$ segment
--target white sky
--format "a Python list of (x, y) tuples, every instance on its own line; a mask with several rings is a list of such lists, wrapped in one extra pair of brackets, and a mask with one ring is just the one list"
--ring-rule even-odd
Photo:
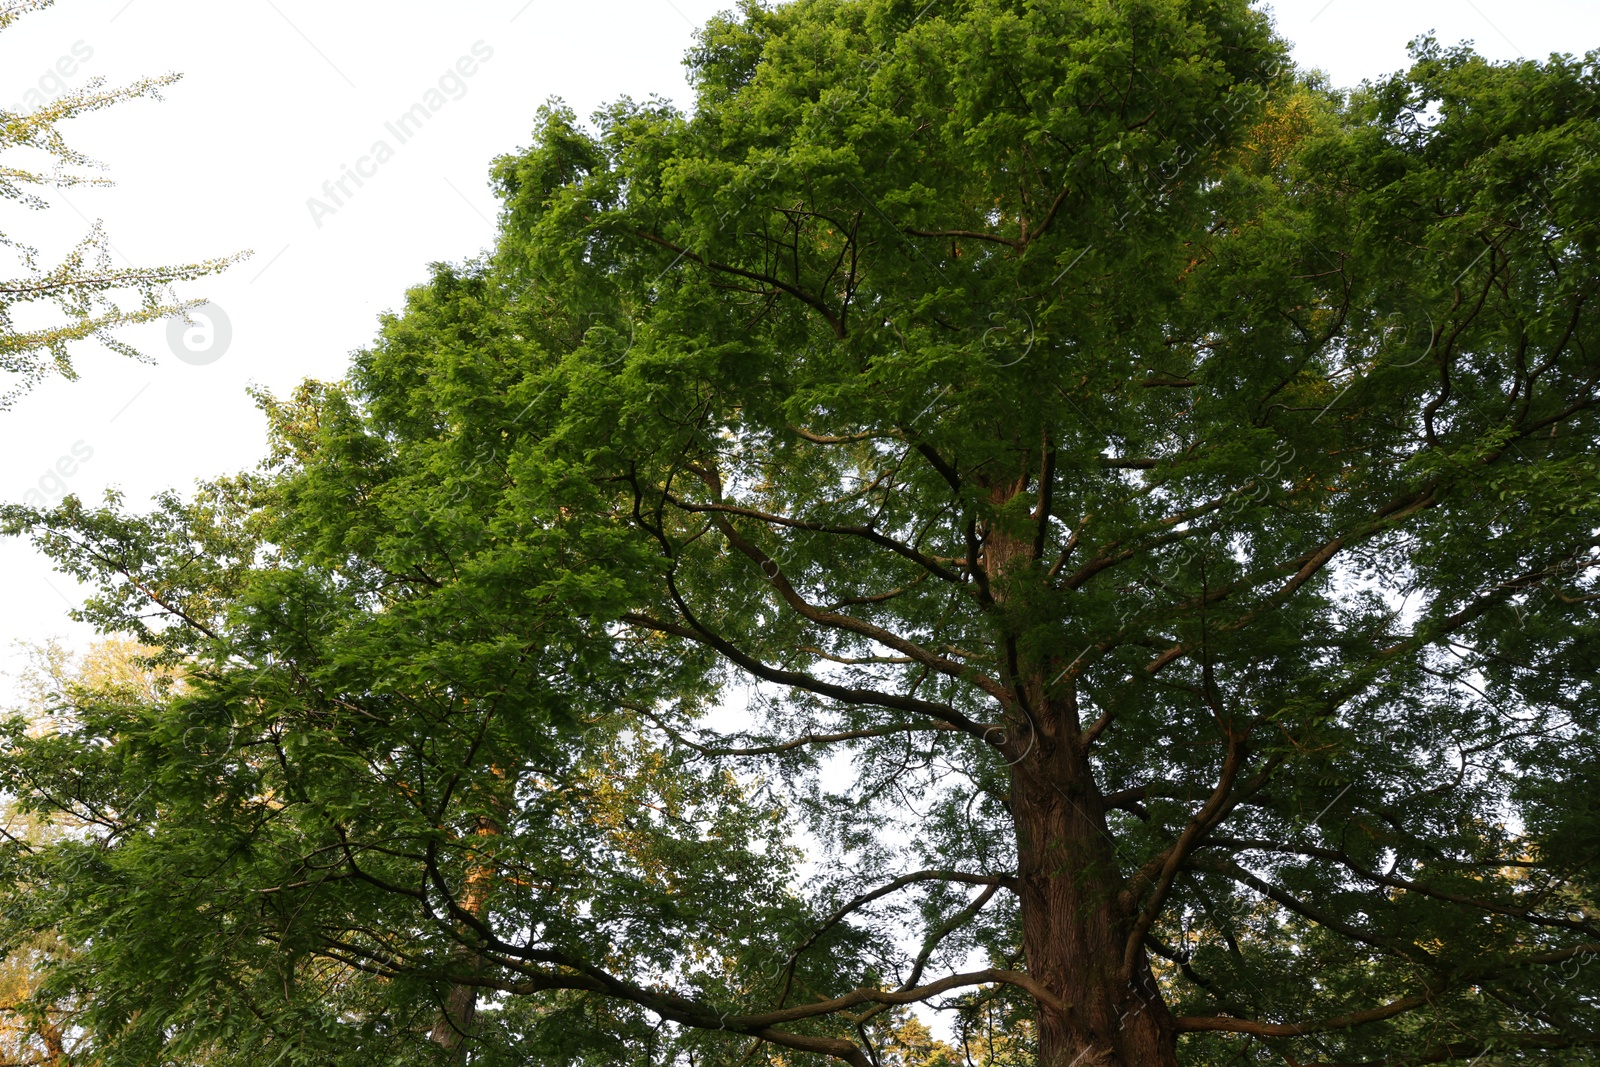
[[(59, 81), (75, 88), (96, 74), (116, 84), (173, 70), (185, 75), (162, 102), (137, 101), (73, 121), (64, 129), (73, 145), (110, 164), (116, 188), (53, 194), (51, 211), (21, 220), (14, 202), (0, 201), (0, 233), (32, 235), (51, 259), (102, 218), (118, 253), (138, 265), (194, 261), (252, 248), (255, 258), (185, 291), (215, 300), (232, 322), (232, 343), (216, 362), (196, 366), (173, 356), (159, 325), (124, 335), (156, 360), (148, 365), (85, 349), (77, 382), (50, 381), (0, 416), (0, 499), (19, 500), (32, 489), (64, 490), (46, 475), (66, 456), (64, 487), (88, 501), (117, 486), (133, 501), (254, 465), (263, 451), (263, 423), (244, 391), (251, 382), (284, 394), (302, 377), (338, 378), (350, 352), (371, 340), (378, 312), (396, 307), (430, 261), (463, 259), (491, 242), (496, 205), (486, 183), (491, 159), (526, 144), (534, 109), (558, 95), (584, 115), (619, 95), (688, 100), (681, 62), (692, 28), (729, 0), (473, 0), (455, 4), (394, 0), (379, 5), (307, 0), (62, 0), (0, 33), (0, 99), (14, 107), (67, 56), (90, 54)], [(1405, 42), (1430, 29), (1447, 44), (1468, 38), (1490, 58), (1600, 49), (1600, 5), (1591, 0), (1280, 0), (1273, 10), (1301, 65), (1321, 67), (1343, 86), (1405, 66)], [(78, 590), (21, 542), (0, 540), (0, 667), (15, 666), (14, 642), (59, 636), (79, 645), (89, 636), (65, 615)], [(383, 127), (416, 103), (478, 42), (492, 52), (452, 99), (335, 213), (315, 223), (306, 202), (381, 139), (396, 143)]]

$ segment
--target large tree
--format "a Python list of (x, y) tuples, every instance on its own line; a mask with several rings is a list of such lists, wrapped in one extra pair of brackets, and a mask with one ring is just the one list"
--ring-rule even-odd
[(407, 1062), (434, 1054), (490, 1062), (915, 1062), (942, 1055), (905, 1019), (904, 1005), (941, 1007), (972, 1061), (1045, 1065), (1595, 1063), (1600, 822), (1596, 635), (1600, 76), (1596, 57), (1498, 64), (1421, 40), (1410, 71), (1346, 95), (1290, 70), (1264, 19), (1240, 0), (912, 4), (808, 0), (712, 21), (691, 56), (695, 109), (621, 101), (585, 128), (558, 106), (542, 113), (534, 144), (495, 167), (506, 208), (492, 256), (433, 274), (342, 381), (264, 403), (276, 429), (268, 468), (140, 516), (76, 503), (7, 519), (103, 592), (84, 613), (184, 661), (186, 692), (163, 702), (81, 700), (72, 729), (10, 743), (3, 788), (102, 828), (82, 841), (12, 858), (11, 937), (51, 928), (81, 946), (59, 983), (92, 994), (88, 1020), (109, 1062)]

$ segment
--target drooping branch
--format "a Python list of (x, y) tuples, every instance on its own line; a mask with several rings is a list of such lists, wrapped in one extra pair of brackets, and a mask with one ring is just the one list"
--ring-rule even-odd
[[(998, 982), (1018, 986), (1048, 1002), (1061, 1003), (1026, 975), (1000, 968), (950, 975), (930, 983), (891, 990), (865, 986), (831, 999), (783, 1008), (761, 1013), (739, 1015), (673, 992), (642, 987), (609, 973), (588, 961), (557, 950), (519, 945), (503, 940), (484, 919), (456, 901), (438, 868), (429, 861), (427, 875), (458, 925), (450, 936), (516, 977), (500, 978), (492, 968), (438, 975), (452, 985), (526, 995), (555, 990), (588, 992), (633, 1003), (663, 1017), (693, 1028), (749, 1035), (781, 1046), (826, 1054), (852, 1064), (870, 1064), (851, 1043), (840, 1039), (795, 1034), (777, 1028), (784, 1024), (836, 1015), (863, 1005), (893, 1006), (922, 1002), (948, 990)], [(327, 943), (322, 950), (328, 957), (373, 973), (392, 977), (428, 970), (426, 961), (407, 954), (377, 953), (343, 941)], [(810, 945), (827, 928), (861, 906), (905, 886), (925, 881), (954, 881), (987, 886), (987, 897), (1011, 880), (1003, 875), (984, 876), (952, 871), (924, 871), (901, 877), (888, 886), (855, 899), (806, 941)], [(366, 875), (364, 880), (385, 891), (419, 899), (421, 894)], [(354, 862), (346, 844), (347, 860)]]
[(983, 875), (947, 870), (924, 870), (899, 876), (888, 883), (866, 893), (860, 894), (835, 910), (799, 945), (794, 949), (786, 966), (786, 981), (779, 999), (780, 1006), (787, 997), (789, 983), (798, 957), (814, 944), (825, 933), (850, 915), (871, 903), (913, 885), (929, 882), (950, 882), (990, 886), (1000, 885), (1015, 891), (1015, 879), (1005, 875)]
[[(1437, 503), (1437, 487), (1430, 485), (1415, 492), (1392, 499), (1355, 526), (1294, 559), (1268, 568), (1257, 578), (1234, 583), (1234, 589), (1259, 585), (1271, 574), (1287, 574), (1287, 580), (1250, 610), (1218, 627), (1221, 631), (1236, 632), (1247, 627), (1281, 605), (1322, 570), (1341, 552), (1369, 539)], [(1146, 663), (1142, 669), (1147, 675), (1153, 675), (1196, 650), (1192, 643), (1180, 642), (1168, 648)]]
[[(1266, 1037), (1285, 1037), (1352, 1028), (1393, 1017), (1431, 1002), (1447, 988), (1487, 980), (1505, 972), (1520, 970), (1532, 965), (1549, 965), (1584, 955), (1600, 954), (1600, 944), (1584, 944), (1547, 952), (1506, 957), (1485, 965), (1460, 969), (1441, 978), (1439, 988), (1426, 988), (1421, 992), (1394, 1000), (1374, 1008), (1325, 1019), (1294, 1023), (1269, 1023), (1226, 1016), (1196, 1016), (1179, 1018), (1175, 1022), (1178, 1032), (1224, 1031)], [(1594, 1043), (1600, 1047), (1600, 1036)]]
[(912, 236), (945, 239), (969, 239), (1004, 245), (1019, 250), (1024, 247), (1026, 242), (1015, 238), (1009, 238), (999, 235), (967, 230), (949, 230), (929, 231), (906, 228), (902, 232)]
[(1187, 863), (1195, 869), (1219, 874), (1252, 889), (1290, 911), (1317, 924), (1351, 939), (1388, 953), (1432, 967), (1436, 961), (1431, 953), (1417, 945), (1390, 940), (1341, 919), (1294, 897), (1282, 889), (1253, 874), (1231, 859), (1218, 861), (1205, 857), (1192, 855)]
[(635, 230), (635, 235), (677, 253), (683, 258), (689, 259), (715, 271), (745, 278), (782, 291), (819, 312), (836, 335), (842, 339), (846, 334), (842, 317), (834, 313), (824, 300), (774, 276), (748, 270), (708, 259), (688, 249), (643, 230)]
[(830, 1015), (865, 1004), (905, 1005), (922, 1002), (952, 989), (997, 983), (1013, 985), (1026, 991), (1044, 1003), (1066, 1014), (1071, 1009), (1061, 999), (1024, 973), (992, 968), (978, 971), (954, 974), (919, 987), (902, 990), (858, 989), (842, 996), (758, 1015), (728, 1018), (729, 1026), (758, 1027), (793, 1022)]
[(1446, 891), (1408, 879), (1370, 869), (1344, 851), (1308, 845), (1300, 845), (1257, 839), (1241, 839), (1211, 836), (1202, 844), (1237, 851), (1262, 851), (1286, 853), (1337, 862), (1365, 881), (1504, 916), (1519, 919), (1534, 925), (1568, 929), (1600, 939), (1600, 929), (1588, 921), (1537, 914), (1531, 909)]
[(689, 621), (689, 625), (680, 625), (639, 613), (626, 613), (620, 620), (626, 623), (689, 640), (716, 650), (738, 667), (763, 680), (799, 689), (857, 706), (870, 706), (913, 713), (940, 720), (973, 737), (994, 744), (991, 729), (968, 718), (949, 705), (898, 694), (831, 683), (808, 673), (775, 667), (752, 657), (700, 623), (679, 599), (679, 609)]
[(711, 520), (734, 548), (754, 562), (784, 602), (800, 616), (815, 624), (860, 635), (903, 654), (939, 673), (975, 684), (1003, 704), (1007, 702), (1009, 692), (1003, 685), (967, 664), (944, 658), (893, 632), (850, 615), (827, 611), (807, 602), (794, 587), (780, 565), (756, 545), (741, 535), (725, 515), (712, 511)]
[(691, 513), (737, 515), (753, 519), (772, 525), (821, 533), (864, 538), (892, 551), (915, 563), (937, 577), (957, 585), (966, 585), (962, 577), (916, 549), (867, 526), (853, 526), (822, 523), (788, 517), (730, 504), (698, 504), (667, 494), (668, 501), (680, 509)]
[(917, 732), (958, 732), (956, 727), (947, 722), (901, 723), (872, 728), (825, 733), (816, 733), (765, 745), (738, 747), (715, 746), (694, 741), (672, 727), (653, 711), (641, 705), (624, 701), (619, 704), (646, 716), (674, 740), (704, 755), (715, 757), (747, 757), (780, 754), (813, 745), (824, 745)]
[(1524, 1052), (1554, 1050), (1600, 1048), (1600, 1035), (1573, 1037), (1553, 1035), (1501, 1035), (1489, 1041), (1462, 1041), (1429, 1046), (1421, 1051), (1378, 1061), (1363, 1061), (1359, 1063), (1307, 1063), (1301, 1067), (1421, 1067), (1425, 1065), (1453, 1062), (1473, 1063), (1493, 1051), (1511, 1051)]
[(1428, 995), (1415, 995), (1392, 1001), (1379, 1007), (1335, 1017), (1298, 1023), (1278, 1024), (1224, 1016), (1197, 1016), (1181, 1017), (1175, 1020), (1175, 1028), (1180, 1032), (1232, 1032), (1264, 1037), (1289, 1037), (1351, 1028), (1390, 1018), (1429, 1003)]

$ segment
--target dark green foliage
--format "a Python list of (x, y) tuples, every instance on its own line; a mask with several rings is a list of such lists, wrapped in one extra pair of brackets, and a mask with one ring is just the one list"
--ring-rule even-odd
[(58, 973), (54, 993), (82, 995), (105, 1063), (427, 1062), (461, 990), (476, 991), (472, 1063), (947, 1062), (887, 1005), (916, 1000), (947, 1009), (973, 1063), (1592, 1063), (1600, 1035), (1596, 605), (1600, 91), (1595, 57), (1499, 65), (1422, 40), (1410, 72), (1346, 95), (1290, 71), (1262, 19), (1234, 0), (942, 5), (816, 0), (715, 19), (692, 54), (696, 110), (622, 101), (584, 125), (557, 105), (540, 112), (534, 143), (494, 167), (505, 205), (499, 244), (487, 260), (435, 271), (341, 381), (271, 400), (275, 453), (265, 470), (132, 518), (116, 509), (7, 510), (7, 523), (103, 589), (88, 617), (158, 644), (185, 684), (154, 704), (73, 691), (70, 730), (7, 741), (0, 790), (84, 824), (84, 841), (7, 854), (7, 936), (54, 928), (83, 951)]

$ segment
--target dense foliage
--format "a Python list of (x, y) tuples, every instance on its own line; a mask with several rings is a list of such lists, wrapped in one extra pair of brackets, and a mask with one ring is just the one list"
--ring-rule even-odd
[[(99, 589), (85, 616), (150, 644), (184, 682), (157, 700), (106, 687), (64, 687), (60, 729), (9, 735), (0, 788), (83, 831), (4, 853), (6, 942), (53, 932), (70, 945), (40, 996), (77, 996), (100, 1063), (479, 1063), (1224, 1064), (1595, 1063), (1600, 942), (1596, 604), (1600, 77), (1596, 56), (1499, 65), (1422, 40), (1410, 71), (1346, 95), (1287, 68), (1281, 45), (1242, 0), (803, 1), (712, 21), (692, 56), (695, 110), (621, 101), (585, 127), (559, 105), (542, 110), (533, 145), (495, 165), (504, 205), (499, 245), (484, 261), (437, 269), (341, 381), (270, 399), (274, 452), (265, 469), (131, 515), (119, 506), (6, 510), (6, 522)], [(940, 1041), (905, 1011), (912, 1003), (946, 1012)]]

